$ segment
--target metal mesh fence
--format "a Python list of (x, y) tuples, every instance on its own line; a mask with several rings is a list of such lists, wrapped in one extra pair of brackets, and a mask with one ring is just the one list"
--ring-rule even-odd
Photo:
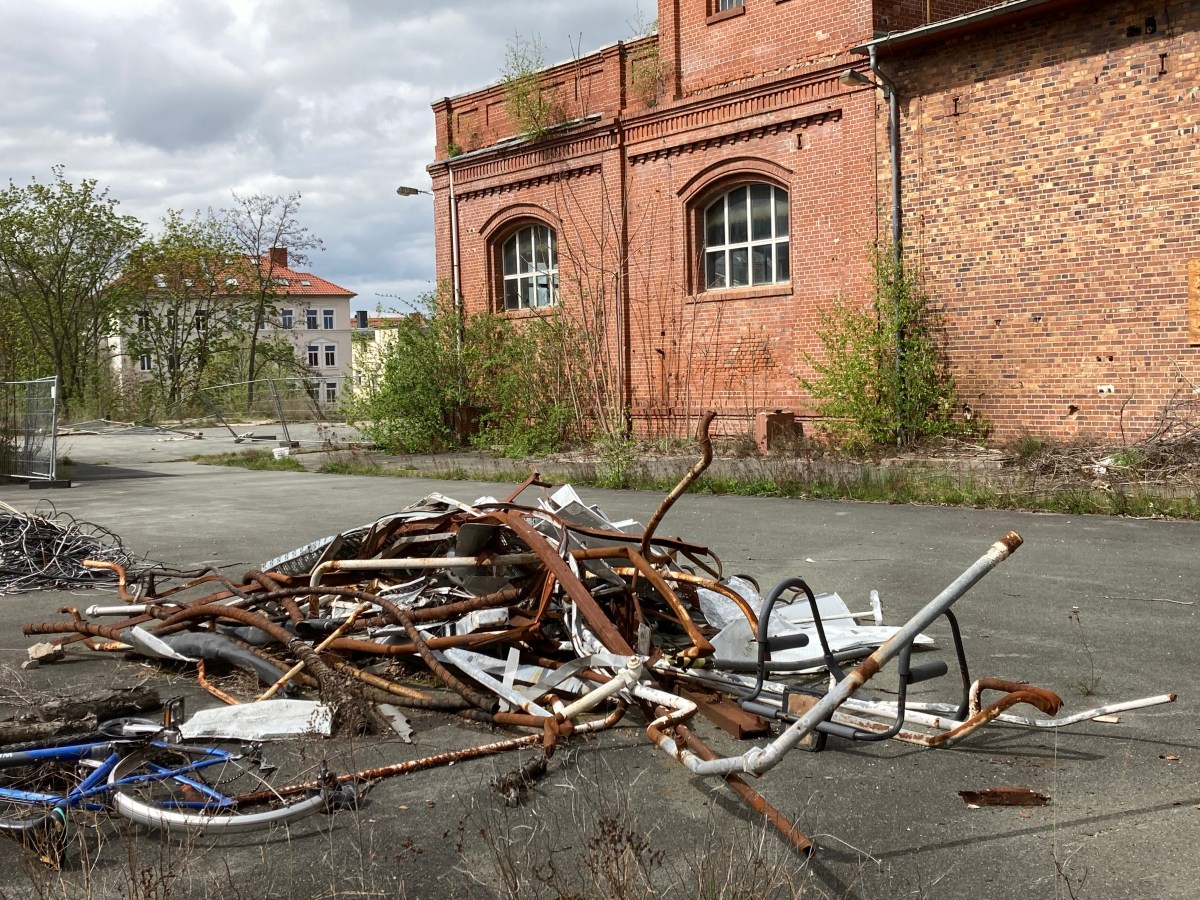
[(0, 382), (0, 475), (34, 481), (55, 481), (57, 472), (57, 423), (56, 404), (58, 380), (56, 376), (27, 381)]
[(217, 422), (236, 433), (241, 425), (258, 425), (269, 424), (276, 427), (279, 433), (268, 438), (290, 443), (297, 439), (293, 432), (299, 427), (306, 432), (312, 429), (303, 427), (328, 423), (326, 413), (330, 408), (321, 392), (323, 385), (317, 381), (301, 378), (273, 378), (211, 386), (199, 392), (198, 399)]

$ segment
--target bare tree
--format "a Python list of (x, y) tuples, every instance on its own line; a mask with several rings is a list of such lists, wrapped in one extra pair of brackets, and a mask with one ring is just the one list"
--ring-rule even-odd
[(222, 211), (236, 247), (251, 263), (246, 272), (246, 284), (239, 286), (248, 306), (249, 332), (247, 354), (246, 377), (250, 383), (248, 402), (253, 403), (254, 383), (264, 363), (271, 359), (270, 355), (263, 356), (262, 346), (267, 333), (264, 326), (278, 318), (277, 300), (286, 293), (279, 283), (279, 255), (271, 253), (273, 249), (286, 249), (290, 267), (292, 263), (307, 265), (309, 251), (323, 249), (323, 242), (300, 223), (298, 217), (301, 195), (296, 192), (285, 196), (256, 194), (241, 197), (235, 193), (233, 206)]

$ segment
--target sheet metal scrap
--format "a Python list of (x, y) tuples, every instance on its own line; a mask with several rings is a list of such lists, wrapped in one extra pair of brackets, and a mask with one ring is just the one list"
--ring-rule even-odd
[[(484, 498), (468, 504), (436, 493), (405, 509), (282, 555), (234, 582), (212, 573), (161, 592), (149, 584), (130, 591), (121, 576), (122, 607), (95, 607), (66, 621), (26, 625), (26, 635), (59, 635), (61, 645), (83, 640), (93, 650), (130, 650), (167, 658), (224, 662), (252, 670), (268, 688), (258, 698), (315, 691), (330, 712), (333, 731), (385, 732), (397, 718), (377, 706), (439, 712), (473, 721), (532, 731), (529, 735), (390, 767), (340, 776), (343, 781), (364, 781), (537, 744), (547, 757), (574, 733), (606, 731), (637, 705), (650, 740), (697, 774), (721, 777), (803, 853), (813, 845), (741, 779), (744, 774), (762, 775), (797, 745), (820, 750), (827, 735), (862, 741), (896, 738), (934, 747), (951, 745), (992, 720), (1050, 729), (1103, 714), (1174, 700), (1167, 694), (1058, 718), (1060, 699), (1050, 691), (1000, 679), (971, 680), (951, 605), (1020, 545), (1020, 536), (1008, 533), (904, 626), (884, 629), (877, 594), (868, 611), (853, 613), (835, 594), (817, 596), (801, 578), (788, 577), (763, 598), (749, 578), (725, 578), (719, 558), (705, 546), (655, 533), (669, 508), (710, 461), (709, 416), (700, 427), (702, 457), (655, 513), (649, 526), (611, 521), (567, 486), (529, 506), (517, 501), (529, 487), (546, 486), (534, 475), (505, 499)], [(920, 666), (909, 659), (925, 628), (942, 616), (950, 623), (962, 696), (950, 704), (907, 703), (907, 686), (948, 672), (945, 663)], [(720, 758), (697, 738), (692, 721), (698, 712), (740, 737), (780, 731), (772, 742), (734, 757)], [(862, 686), (893, 658), (901, 685), (894, 701), (858, 696)], [(506, 796), (516, 797), (540, 769), (535, 764), (502, 781)], [(434, 676), (438, 689), (405, 680), (415, 668)], [(1037, 717), (1010, 711), (1032, 706)], [(984, 692), (1000, 695), (985, 706)]]

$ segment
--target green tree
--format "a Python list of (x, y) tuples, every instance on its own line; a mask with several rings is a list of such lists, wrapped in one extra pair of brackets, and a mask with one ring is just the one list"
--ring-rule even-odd
[(817, 334), (824, 351), (822, 357), (806, 356), (816, 376), (800, 382), (813, 397), (831, 432), (853, 450), (915, 443), (923, 438), (950, 433), (962, 427), (952, 419), (957, 406), (956, 386), (948, 372), (941, 341), (942, 331), (940, 319), (913, 273), (900, 263), (890, 247), (873, 251), (874, 293), (869, 305), (857, 305), (839, 297), (822, 314)]
[(52, 169), (52, 182), (44, 185), (35, 178), (22, 187), (10, 181), (7, 189), (0, 193), (0, 292), (6, 309), (19, 317), (32, 352), (22, 365), (30, 372), (46, 367), (59, 376), (61, 406), (68, 412), (80, 405), (108, 372), (108, 341), (123, 313), (126, 295), (117, 277), (126, 258), (142, 238), (143, 226), (136, 218), (117, 213), (118, 202), (89, 178), (76, 185), (68, 181), (61, 166)]
[(156, 410), (173, 410), (190, 401), (215, 368), (225, 369), (230, 355), (246, 340), (247, 324), (251, 316), (250, 302), (229, 285), (247, 277), (248, 270), (224, 222), (210, 215), (185, 219), (179, 211), (171, 210), (164, 219), (162, 234), (141, 244), (128, 258), (123, 279), (131, 301), (124, 327), (129, 356), (135, 360), (147, 358), (151, 366), (148, 393)]
[(242, 258), (251, 262), (238, 279), (238, 289), (246, 301), (249, 313), (244, 368), (245, 377), (250, 383), (248, 403), (253, 404), (253, 382), (269, 371), (283, 367), (296, 371), (294, 351), (264, 326), (278, 320), (278, 300), (287, 293), (279, 283), (280, 268), (272, 249), (287, 249), (288, 267), (307, 264), (309, 251), (323, 249), (323, 243), (298, 221), (301, 194), (293, 193), (285, 196), (256, 194), (244, 196), (234, 194), (234, 205), (222, 211), (232, 239)]
[(382, 349), (360, 367), (361, 384), (348, 406), (349, 417), (359, 422), (364, 434), (386, 451), (401, 453), (444, 450), (454, 444), (453, 415), (464, 402), (459, 373), (457, 345), (457, 319), (450, 290), (441, 290), (418, 300), (419, 312), (396, 320), (376, 344)]

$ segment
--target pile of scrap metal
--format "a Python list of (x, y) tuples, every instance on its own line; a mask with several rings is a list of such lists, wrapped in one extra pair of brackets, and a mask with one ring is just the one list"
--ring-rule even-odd
[[(544, 751), (501, 786), (517, 796), (545, 766), (545, 757), (572, 734), (609, 730), (632, 705), (640, 708), (648, 738), (697, 774), (722, 777), (804, 853), (813, 845), (741, 779), (742, 774), (761, 775), (798, 744), (819, 750), (829, 735), (854, 741), (894, 739), (947, 747), (993, 719), (1045, 729), (1174, 699), (1165, 695), (1058, 717), (1061, 700), (1049, 691), (999, 679), (971, 680), (951, 605), (1022, 542), (1014, 532), (1005, 536), (901, 628), (882, 628), (877, 596), (870, 611), (851, 612), (836, 594), (817, 596), (802, 578), (789, 577), (762, 597), (748, 578), (725, 578), (720, 561), (706, 546), (655, 534), (664, 514), (712, 459), (705, 420), (701, 433), (702, 458), (664, 501), (648, 526), (610, 521), (567, 486), (526, 506), (517, 499), (532, 486), (546, 487), (534, 476), (504, 500), (485, 498), (468, 505), (436, 494), (398, 512), (274, 559), (235, 585), (212, 574), (167, 591), (121, 589), (126, 606), (92, 609), (65, 622), (27, 625), (27, 635), (67, 634), (60, 642), (86, 640), (89, 647), (205, 661), (215, 658), (253, 670), (268, 688), (258, 699), (316, 689), (328, 714), (322, 730), (370, 732), (393, 728), (397, 709), (428, 710), (533, 732), (525, 736), (369, 773), (375, 777), (538, 743)], [(945, 662), (916, 665), (909, 659), (925, 628), (942, 616), (949, 620), (962, 695), (952, 704), (907, 702), (908, 686), (948, 672)], [(718, 758), (687, 725), (698, 712), (740, 738), (777, 737), (738, 756)], [(900, 687), (892, 700), (857, 698), (862, 685), (895, 657)], [(106, 614), (124, 617), (113, 625), (95, 621)], [(199, 588), (212, 591), (191, 600), (180, 599)], [(1009, 711), (1016, 706), (1031, 707), (1033, 716)], [(405, 675), (421, 672), (420, 688)], [(985, 705), (985, 691), (1000, 695)]]

